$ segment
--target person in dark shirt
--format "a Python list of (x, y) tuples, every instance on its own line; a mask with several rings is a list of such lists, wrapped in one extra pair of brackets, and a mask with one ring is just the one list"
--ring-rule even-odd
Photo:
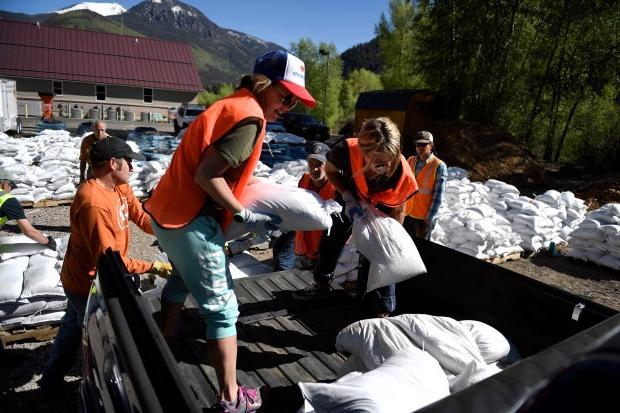
[(15, 181), (13, 174), (6, 170), (0, 169), (0, 228), (7, 222), (11, 220), (15, 220), (21, 232), (29, 238), (53, 250), (57, 248), (55, 240), (50, 236), (46, 236), (40, 231), (33, 227), (27, 218), (20, 203), (10, 192), (17, 187)]
[[(400, 152), (401, 136), (397, 127), (390, 119), (382, 117), (365, 121), (357, 137), (347, 139), (335, 145), (327, 155), (326, 172), (329, 182), (333, 184), (337, 192), (336, 201), (343, 205), (343, 213), (338, 216), (333, 216), (333, 225), (329, 232), (325, 231), (319, 245), (318, 260), (313, 270), (315, 284), (294, 293), (292, 297), (302, 300), (322, 299), (329, 295), (334, 271), (339, 254), (352, 232), (353, 222), (364, 214), (357, 200), (363, 200), (403, 224), (405, 202), (414, 195), (418, 188), (412, 170)], [(386, 317), (396, 309), (395, 288), (393, 284), (366, 293), (370, 263), (365, 257), (361, 257), (357, 283), (357, 297), (361, 298), (368, 315), (373, 316)]]

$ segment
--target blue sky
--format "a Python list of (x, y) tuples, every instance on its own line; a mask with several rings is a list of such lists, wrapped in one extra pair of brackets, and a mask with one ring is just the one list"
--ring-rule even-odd
[[(317, 44), (321, 42), (335, 43), (339, 53), (354, 45), (371, 40), (374, 36), (374, 28), (382, 12), (388, 15), (388, 0), (320, 0), (302, 1), (280, 0), (187, 0), (182, 1), (199, 9), (212, 21), (222, 27), (237, 30), (264, 40), (271, 41), (288, 48), (291, 42), (295, 42), (302, 38), (309, 38)], [(51, 12), (81, 2), (77, 0), (0, 0), (0, 10), (30, 14)], [(139, 0), (111, 0), (128, 9), (141, 2)], [(93, 2), (102, 2), (97, 0), (89, 0)]]

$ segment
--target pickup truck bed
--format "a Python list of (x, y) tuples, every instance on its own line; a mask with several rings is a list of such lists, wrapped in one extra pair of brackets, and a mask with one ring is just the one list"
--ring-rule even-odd
[[(505, 269), (423, 240), (415, 239), (416, 244), (429, 272), (397, 285), (397, 308), (400, 313), (423, 313), (483, 321), (495, 327), (509, 339), (523, 358), (500, 373), (423, 409), (427, 412), (453, 411), (488, 412), (516, 411), (534, 392), (574, 359), (608, 344), (620, 341), (620, 316), (613, 310)], [(85, 411), (199, 411), (215, 404), (217, 387), (214, 370), (209, 364), (204, 337), (204, 325), (190, 299), (181, 317), (178, 340), (167, 345), (159, 333), (156, 323), (160, 304), (157, 289), (140, 293), (128, 286), (122, 265), (113, 252), (100, 261), (95, 291), (91, 296), (85, 330), (85, 368), (81, 402)], [(294, 412), (303, 404), (296, 383), (300, 381), (332, 381), (346, 356), (335, 351), (335, 337), (342, 328), (362, 317), (357, 302), (345, 293), (324, 301), (297, 301), (292, 298), (291, 293), (312, 283), (312, 274), (306, 271), (292, 270), (237, 280), (235, 286), (241, 313), (238, 323), (238, 379), (242, 384), (271, 387), (264, 394), (264, 407), (259, 411)], [(118, 375), (111, 374), (110, 364), (117, 365)]]

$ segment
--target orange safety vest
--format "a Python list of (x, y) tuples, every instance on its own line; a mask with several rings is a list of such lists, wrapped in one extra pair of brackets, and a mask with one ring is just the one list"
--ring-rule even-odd
[(411, 169), (404, 157), (400, 154), (400, 159), (402, 167), (402, 173), (396, 187), (375, 193), (369, 193), (368, 187), (365, 176), (363, 172), (364, 166), (364, 158), (362, 152), (359, 147), (357, 138), (346, 139), (349, 151), (350, 164), (358, 195), (373, 205), (381, 204), (390, 207), (396, 207), (402, 204), (410, 198), (418, 189), (417, 182)]
[[(160, 227), (169, 229), (180, 228), (188, 224), (199, 215), (207, 203), (213, 202), (207, 194), (193, 179), (204, 154), (211, 144), (227, 134), (244, 119), (255, 118), (261, 121), (262, 127), (252, 153), (246, 162), (238, 168), (227, 170), (226, 180), (236, 198), (239, 199), (259, 160), (265, 133), (265, 120), (263, 111), (254, 95), (248, 89), (242, 89), (213, 104), (190, 124), (173, 157), (169, 167), (159, 182), (149, 200), (145, 202), (144, 209)], [(232, 213), (226, 210), (220, 225), (224, 230), (231, 223)]]
[[(306, 257), (313, 260), (318, 257), (319, 245), (324, 230), (317, 230), (315, 231), (297, 231), (295, 237), (295, 255), (306, 256)], [(327, 181), (318, 192), (319, 196), (324, 200), (330, 200), (335, 198), (335, 187)], [(302, 177), (298, 185), (301, 188), (312, 190), (312, 181), (309, 173), (305, 173)]]
[[(431, 157), (416, 177), (416, 179), (420, 187), (418, 192), (413, 198), (409, 200), (406, 206), (406, 214), (414, 218), (422, 219), (426, 219), (433, 200), (433, 194), (437, 169), (442, 162), (440, 159), (433, 155)], [(416, 156), (412, 156), (407, 160), (412, 170), (415, 171), (415, 166), (417, 158)]]

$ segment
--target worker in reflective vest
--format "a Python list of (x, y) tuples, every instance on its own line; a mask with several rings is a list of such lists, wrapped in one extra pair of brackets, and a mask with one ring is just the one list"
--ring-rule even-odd
[(0, 168), (0, 228), (10, 220), (15, 220), (21, 232), (29, 238), (53, 250), (57, 248), (55, 240), (50, 236), (46, 236), (40, 231), (33, 227), (27, 218), (20, 203), (10, 192), (17, 187), (13, 173)]
[(416, 148), (417, 156), (409, 157), (408, 162), (415, 175), (419, 188), (418, 193), (408, 201), (406, 208), (406, 217), (403, 225), (410, 234), (429, 240), (436, 221), (436, 217), (441, 203), (447, 178), (447, 168), (445, 163), (434, 155), (434, 137), (429, 131), (421, 131), (416, 134)]
[[(324, 232), (319, 249), (319, 259), (313, 271), (315, 284), (292, 295), (301, 300), (322, 299), (330, 294), (330, 284), (339, 254), (352, 232), (352, 223), (363, 214), (357, 200), (363, 200), (402, 223), (405, 215), (405, 203), (418, 189), (412, 170), (400, 151), (401, 143), (401, 136), (397, 127), (390, 119), (383, 117), (364, 121), (357, 138), (347, 139), (335, 145), (327, 155), (326, 173), (329, 180), (338, 192), (336, 199), (343, 207), (343, 215), (333, 218), (333, 225), (329, 233)], [(366, 258), (361, 257), (357, 283), (357, 296), (362, 299), (367, 315), (385, 317), (395, 310), (396, 302), (394, 284), (365, 293), (366, 289), (370, 264)]]
[[(292, 231), (281, 235), (273, 241), (273, 265), (274, 271), (287, 270), (293, 268), (309, 269), (314, 267), (319, 254), (319, 246), (323, 231), (317, 230), (315, 231)], [(304, 173), (299, 182), (297, 187), (316, 192), (324, 200), (331, 200), (335, 198), (335, 188), (328, 180), (325, 170), (326, 156), (330, 149), (326, 144), (319, 142), (313, 142), (307, 149), (307, 155), (308, 172)]]

